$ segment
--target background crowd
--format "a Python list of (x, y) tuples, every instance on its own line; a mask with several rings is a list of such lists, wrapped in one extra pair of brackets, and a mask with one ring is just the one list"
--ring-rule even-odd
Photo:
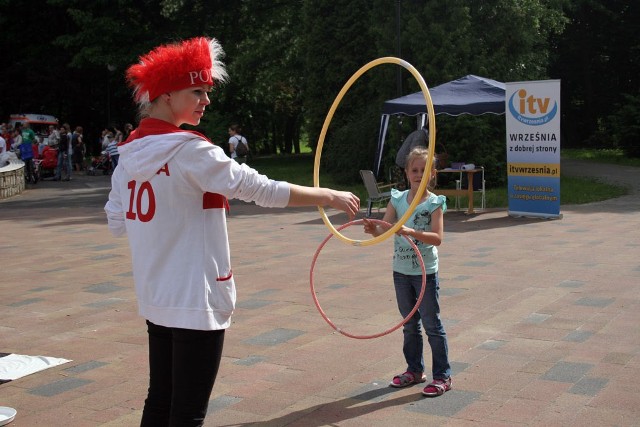
[(71, 181), (73, 173), (85, 172), (89, 174), (96, 174), (98, 170), (105, 174), (109, 174), (117, 164), (118, 157), (117, 144), (123, 141), (133, 129), (132, 124), (127, 124), (123, 127), (124, 131), (114, 126), (103, 130), (99, 141), (92, 144), (85, 139), (83, 126), (71, 127), (67, 122), (58, 126), (52, 125), (34, 130), (28, 122), (22, 123), (18, 122), (13, 125), (9, 123), (0, 123), (0, 154), (9, 153), (14, 153), (16, 157), (25, 163), (25, 177), (28, 183), (35, 183), (44, 178), (51, 178), (55, 181)]
[[(0, 155), (7, 152), (15, 153), (16, 157), (25, 162), (25, 177), (27, 182), (35, 184), (41, 179), (50, 178), (55, 181), (71, 181), (73, 173), (86, 173), (90, 175), (103, 174), (110, 175), (117, 165), (119, 157), (118, 144), (126, 140), (135, 127), (131, 123), (127, 123), (121, 128), (117, 125), (104, 128), (97, 140), (92, 143), (86, 140), (82, 126), (77, 126), (72, 130), (68, 123), (33, 129), (28, 122), (23, 123), (17, 122), (14, 127), (9, 123), (0, 123)], [(247, 139), (242, 135), (240, 125), (234, 124), (229, 127), (229, 141), (220, 145), (226, 153), (240, 163), (245, 162), (250, 158), (250, 151)], [(0, 168), (4, 165), (0, 158)]]

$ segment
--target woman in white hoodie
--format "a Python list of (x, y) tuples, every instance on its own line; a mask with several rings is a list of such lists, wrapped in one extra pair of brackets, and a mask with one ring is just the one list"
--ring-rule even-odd
[(181, 124), (198, 125), (209, 102), (208, 93), (215, 83), (226, 80), (226, 71), (220, 59), (223, 50), (215, 39), (200, 37), (177, 43), (161, 46), (140, 57), (140, 62), (127, 69), (127, 79), (133, 90), (142, 118), (138, 128), (118, 146), (119, 166), (112, 175), (112, 189), (105, 207), (109, 228), (115, 236), (128, 235), (131, 250), (135, 285), (140, 315), (146, 319), (149, 338), (150, 383), (142, 419), (142, 426), (202, 426), (221, 357), (225, 330), (229, 326), (236, 299), (235, 285), (231, 265), (225, 213), (228, 198), (235, 198), (269, 207), (306, 206), (328, 206), (344, 211), (353, 219), (361, 203), (354, 194), (324, 188), (306, 187), (271, 180), (246, 165), (238, 164), (200, 133), (179, 128)]

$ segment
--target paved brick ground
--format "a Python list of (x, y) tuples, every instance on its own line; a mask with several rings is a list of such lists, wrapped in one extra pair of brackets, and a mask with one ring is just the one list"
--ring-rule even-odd
[[(221, 370), (211, 398), (207, 426), (395, 426), (399, 425), (492, 426), (640, 426), (640, 171), (632, 168), (608, 168), (563, 161), (563, 173), (596, 175), (632, 186), (633, 194), (605, 202), (579, 206), (562, 206), (563, 220), (510, 218), (503, 209), (470, 216), (452, 211), (445, 216), (446, 238), (441, 250), (442, 305), (454, 372), (453, 390), (434, 400), (421, 397), (419, 387), (398, 390), (387, 387), (390, 378), (404, 368), (400, 330), (372, 341), (347, 338), (328, 326), (316, 309), (309, 288), (309, 270), (314, 253), (328, 232), (315, 209), (269, 210), (233, 202), (229, 227), (239, 293), (238, 308), (227, 336)], [(146, 334), (143, 320), (137, 317), (127, 242), (108, 235), (102, 209), (109, 186), (108, 177), (77, 176), (72, 182), (42, 182), (16, 197), (0, 202), (0, 254), (3, 260), (0, 279), (0, 352), (63, 357), (74, 361), (0, 385), (0, 405), (18, 409), (14, 426), (137, 426), (146, 389)], [(320, 254), (314, 276), (318, 300), (332, 322), (350, 333), (368, 335), (390, 328), (399, 322), (389, 276), (390, 246), (350, 247), (332, 238)], [(354, 238), (365, 238), (358, 229), (346, 229)], [(332, 212), (336, 224), (344, 222), (346, 217)]]

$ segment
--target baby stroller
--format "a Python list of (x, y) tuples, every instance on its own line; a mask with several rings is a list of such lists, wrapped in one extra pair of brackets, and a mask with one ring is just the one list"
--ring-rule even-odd
[(51, 147), (47, 146), (44, 150), (40, 159), (33, 161), (38, 163), (38, 167), (40, 174), (40, 178), (54, 177), (56, 171), (57, 165), (58, 151)]
[(98, 171), (102, 171), (102, 175), (109, 175), (111, 167), (111, 162), (108, 154), (106, 151), (102, 151), (100, 156), (96, 157), (92, 157), (91, 166), (87, 169), (87, 174), (94, 176), (98, 174)]

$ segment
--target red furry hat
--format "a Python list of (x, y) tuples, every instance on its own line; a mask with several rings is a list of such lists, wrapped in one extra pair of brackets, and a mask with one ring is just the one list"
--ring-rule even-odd
[(136, 102), (151, 102), (161, 94), (200, 85), (214, 85), (214, 81), (224, 81), (227, 76), (224, 64), (218, 59), (224, 54), (218, 40), (199, 37), (176, 43), (163, 45), (140, 57), (140, 63), (130, 66), (126, 73), (126, 77), (129, 84), (133, 89)]

